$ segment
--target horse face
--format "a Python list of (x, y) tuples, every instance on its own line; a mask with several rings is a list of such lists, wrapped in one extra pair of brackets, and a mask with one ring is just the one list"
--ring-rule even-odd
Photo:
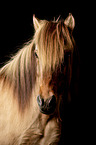
[(60, 106), (61, 98), (67, 95), (68, 93), (67, 94), (70, 85), (72, 65), (72, 55), (67, 55), (69, 56), (65, 58), (66, 52), (70, 52), (70, 54), (72, 54), (73, 50), (73, 45), (68, 29), (69, 26), (72, 31), (75, 25), (72, 15), (70, 15), (64, 22), (62, 21), (57, 22), (49, 21), (51, 22), (45, 21), (38, 21), (35, 17), (34, 20), (34, 27), (36, 31), (35, 36), (36, 36), (35, 43), (35, 53), (37, 61), (37, 76), (39, 76), (38, 82), (40, 87), (38, 97), (37, 95), (37, 100), (39, 107), (40, 111), (45, 114), (50, 114), (58, 110), (59, 106)]
[[(69, 77), (71, 70), (70, 65), (69, 67), (68, 61), (69, 61), (71, 56), (68, 54), (67, 53), (65, 57), (64, 55), (64, 61), (61, 62), (54, 70), (49, 68), (49, 70), (47, 67), (47, 70), (45, 65), (45, 69), (42, 70), (44, 71), (40, 71), (38, 77), (39, 75), (39, 80), (40, 86), (39, 93), (37, 97), (37, 102), (41, 113), (45, 114), (49, 115), (47, 114), (52, 114), (58, 111), (59, 109), (60, 104), (63, 97), (63, 100), (69, 99), (67, 98), (70, 97), (68, 93), (69, 89), (69, 85), (70, 81), (69, 78), (71, 77)], [(39, 63), (37, 67), (37, 68), (39, 68), (41, 63), (42, 64), (43, 63), (39, 62), (40, 63), (40, 64)], [(36, 59), (39, 59), (39, 55), (38, 58)], [(41, 67), (43, 66), (41, 65), (41, 66)], [(38, 72), (38, 69), (37, 70)]]

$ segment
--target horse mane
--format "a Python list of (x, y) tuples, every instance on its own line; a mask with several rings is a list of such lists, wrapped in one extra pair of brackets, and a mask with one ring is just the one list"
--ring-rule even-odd
[(39, 29), (36, 31), (35, 36), (35, 41), (37, 46), (38, 52), (37, 52), (39, 56), (40, 60), (41, 61), (43, 66), (41, 67), (45, 66), (44, 67), (46, 66), (46, 71), (50, 70), (52, 71), (56, 70), (56, 69), (59, 65), (60, 64), (64, 61), (64, 53), (67, 52), (71, 52), (71, 53), (73, 52), (73, 48), (75, 44), (75, 42), (72, 36), (69, 32), (67, 27), (64, 23), (64, 20), (56, 21), (58, 20), (54, 21), (49, 21), (43, 20), (45, 21), (41, 21), (41, 25)]
[(34, 87), (36, 79), (36, 62), (34, 52), (33, 54), (34, 49), (34, 45), (33, 41), (30, 41), (30, 42), (26, 44), (24, 48), (20, 49), (18, 53), (14, 56), (11, 59), (5, 66), (0, 69), (0, 79), (4, 80), (3, 81), (3, 85), (8, 84), (9, 84), (10, 87), (13, 86), (13, 96), (17, 96), (18, 100), (19, 108), (23, 110), (24, 110), (25, 106), (30, 102), (31, 93)]
[(46, 71), (50, 70), (55, 70), (57, 66), (63, 62), (64, 60), (64, 53), (65, 51), (69, 51), (73, 52), (73, 39), (70, 34), (67, 27), (64, 23), (64, 21), (48, 21), (44, 20), (42, 21), (41, 22), (41, 27), (35, 33), (33, 40), (32, 40), (23, 48), (14, 56), (11, 59), (5, 66), (0, 69), (0, 78), (1, 80), (2, 78), (4, 86), (6, 83), (10, 85), (8, 86), (13, 86), (13, 96), (17, 96), (18, 100), (19, 108), (23, 110), (24, 110), (30, 101), (31, 94), (36, 82), (36, 66), (37, 68), (36, 62), (36, 58), (34, 53), (35, 45), (38, 45), (39, 56), (40, 61), (42, 61), (43, 67), (42, 65), (43, 68), (46, 67)]

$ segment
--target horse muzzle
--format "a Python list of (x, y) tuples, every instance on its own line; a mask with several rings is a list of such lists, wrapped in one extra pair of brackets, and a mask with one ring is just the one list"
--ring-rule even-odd
[(37, 95), (37, 102), (41, 113), (48, 115), (54, 113), (56, 106), (56, 97), (54, 95), (49, 98), (45, 100), (39, 95), (38, 97)]

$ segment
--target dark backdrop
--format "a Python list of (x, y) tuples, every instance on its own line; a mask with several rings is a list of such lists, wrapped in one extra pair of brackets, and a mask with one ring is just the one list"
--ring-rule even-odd
[(84, 109), (84, 105), (83, 101), (85, 100), (84, 98), (86, 97), (85, 93), (86, 77), (85, 77), (86, 71), (84, 71), (86, 67), (86, 50), (83, 44), (83, 39), (82, 35), (85, 35), (85, 33), (82, 29), (82, 26), (85, 25), (83, 21), (85, 14), (86, 16), (86, 11), (84, 14), (83, 7), (79, 2), (72, 3), (74, 2), (72, 2), (66, 3), (58, 1), (53, 2), (53, 3), (45, 1), (44, 3), (34, 3), (26, 1), (26, 2), (21, 3), (17, 2), (9, 3), (10, 2), (1, 4), (0, 17), (0, 66), (9, 59), (10, 54), (13, 54), (18, 51), (18, 49), (22, 47), (22, 44), (26, 42), (32, 38), (34, 30), (33, 29), (33, 22), (32, 17), (33, 19), (33, 14), (40, 19), (45, 19), (52, 20), (55, 18), (53, 17), (58, 18), (59, 14), (64, 19), (69, 15), (67, 14), (72, 13), (75, 19), (76, 23), (75, 29), (73, 34), (76, 41), (77, 46), (78, 46), (80, 57), (80, 74), (79, 91), (79, 95), (74, 102), (68, 112), (69, 114), (70, 110), (70, 109), (74, 109), (70, 112), (73, 114), (65, 115), (68, 117), (67, 124), (65, 128), (65, 134), (64, 132), (65, 138), (65, 145), (70, 144), (74, 144), (78, 145), (80, 143), (84, 142), (85, 136), (86, 124), (85, 119), (84, 119), (86, 114)]
[[(80, 45), (80, 41), (81, 19), (80, 21), (81, 12), (79, 8), (79, 2), (74, 8), (71, 2), (66, 8), (66, 4), (60, 3), (58, 2), (54, 4), (53, 2), (53, 5), (50, 1), (48, 2), (44, 2), (44, 4), (40, 2), (38, 3), (37, 1), (37, 6), (36, 8), (36, 3), (32, 4), (34, 3), (28, 1), (28, 2), (23, 3), (17, 2), (9, 3), (2, 3), (1, 6), (2, 9), (0, 9), (0, 37), (1, 35), (0, 44), (0, 62), (4, 62), (6, 60), (10, 53), (12, 53), (25, 42), (32, 38), (33, 34), (33, 22), (32, 18), (34, 13), (38, 18), (43, 19), (53, 20), (55, 16), (57, 19), (60, 14), (62, 18), (66, 18), (70, 12), (71, 13), (72, 13), (76, 21), (76, 26), (74, 31), (76, 42), (78, 43), (78, 47)], [(80, 51), (82, 51), (81, 48)]]

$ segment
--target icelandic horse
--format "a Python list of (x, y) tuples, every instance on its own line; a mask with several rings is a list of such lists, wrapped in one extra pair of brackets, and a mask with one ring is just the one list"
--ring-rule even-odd
[(75, 26), (75, 21), (71, 13), (65, 20), (50, 21), (37, 19), (33, 14), (33, 20), (34, 28), (35, 32), (32, 40), (29, 42), (12, 57), (0, 70), (0, 145), (51, 145), (55, 145), (59, 144), (60, 138), (61, 138), (62, 120), (61, 116), (63, 112), (60, 113), (60, 108), (62, 101), (67, 99), (71, 101), (71, 95), (70, 90), (72, 75), (73, 59), (73, 55), (75, 51), (75, 42), (72, 33)]

